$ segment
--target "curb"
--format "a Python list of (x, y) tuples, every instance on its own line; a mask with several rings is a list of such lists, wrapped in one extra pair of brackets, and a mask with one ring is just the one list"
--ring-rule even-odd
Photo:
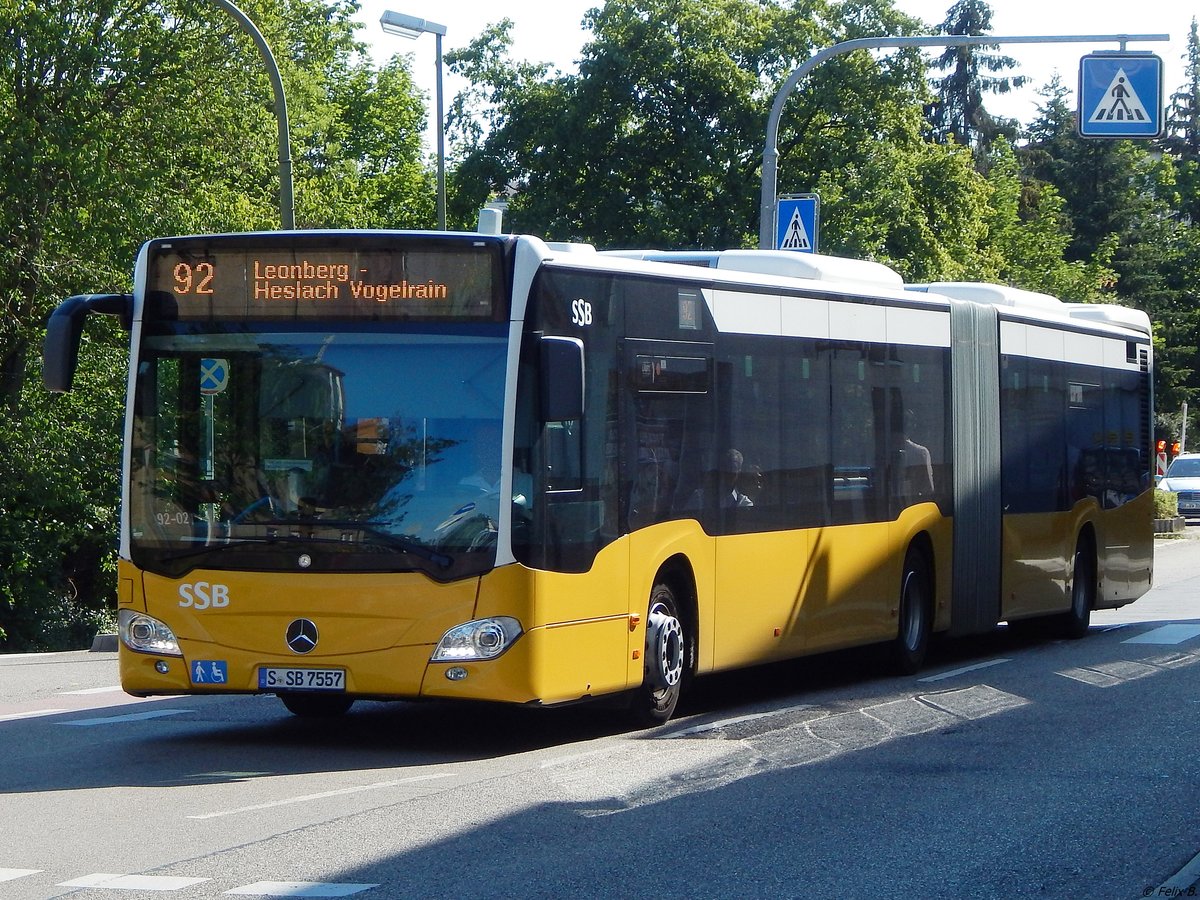
[(116, 653), (118, 649), (117, 640), (117, 635), (114, 633), (100, 633), (95, 636), (89, 652), (99, 652)]

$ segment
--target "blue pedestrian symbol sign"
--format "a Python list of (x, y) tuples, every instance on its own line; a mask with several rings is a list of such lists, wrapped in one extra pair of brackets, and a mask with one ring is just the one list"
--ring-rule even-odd
[(224, 392), (228, 386), (229, 372), (228, 360), (219, 358), (203, 358), (200, 364), (200, 390), (202, 395), (215, 395)]
[(1161, 58), (1149, 53), (1095, 53), (1080, 60), (1078, 128), (1080, 136), (1094, 138), (1154, 138), (1162, 133), (1163, 86)]
[(776, 249), (813, 253), (817, 252), (819, 220), (819, 196), (815, 194), (780, 197), (777, 203), (776, 222)]

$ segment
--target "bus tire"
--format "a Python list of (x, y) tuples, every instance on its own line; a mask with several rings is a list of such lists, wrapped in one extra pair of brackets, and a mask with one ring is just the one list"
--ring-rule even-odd
[(909, 548), (905, 558), (901, 581), (897, 636), (890, 645), (892, 668), (899, 674), (910, 675), (920, 670), (927, 652), (932, 629), (932, 591), (929, 565), (924, 553), (914, 546)]
[(1078, 639), (1084, 637), (1088, 632), (1090, 624), (1090, 615), (1095, 603), (1097, 588), (1097, 569), (1095, 552), (1088, 537), (1081, 534), (1077, 544), (1073, 560), (1071, 603), (1071, 609), (1056, 619), (1056, 630), (1063, 638)]
[(690, 677), (695, 656), (695, 638), (682, 615), (674, 589), (663, 580), (653, 586), (648, 605), (644, 659), (644, 682), (632, 695), (630, 711), (636, 723), (643, 727), (653, 727), (667, 722), (674, 712), (685, 683)]
[(288, 692), (277, 695), (287, 709), (294, 715), (305, 718), (334, 718), (346, 714), (353, 704), (354, 699), (343, 694), (331, 694)]

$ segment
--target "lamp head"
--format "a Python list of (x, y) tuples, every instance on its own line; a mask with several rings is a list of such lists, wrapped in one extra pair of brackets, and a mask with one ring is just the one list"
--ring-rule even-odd
[(380, 26), (385, 33), (397, 35), (409, 39), (417, 39), (422, 33), (430, 33), (442, 36), (446, 35), (446, 26), (421, 18), (389, 10), (385, 10), (380, 19)]

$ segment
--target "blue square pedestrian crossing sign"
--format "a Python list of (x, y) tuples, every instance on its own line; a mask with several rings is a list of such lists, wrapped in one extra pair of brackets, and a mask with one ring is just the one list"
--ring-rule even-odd
[(804, 194), (791, 196), (779, 197), (776, 207), (776, 249), (813, 253), (817, 252), (819, 221), (819, 196), (815, 194)]
[(1161, 59), (1153, 53), (1093, 53), (1080, 59), (1078, 102), (1078, 131), (1081, 137), (1098, 138), (1154, 138), (1161, 134), (1163, 126), (1163, 80)]

